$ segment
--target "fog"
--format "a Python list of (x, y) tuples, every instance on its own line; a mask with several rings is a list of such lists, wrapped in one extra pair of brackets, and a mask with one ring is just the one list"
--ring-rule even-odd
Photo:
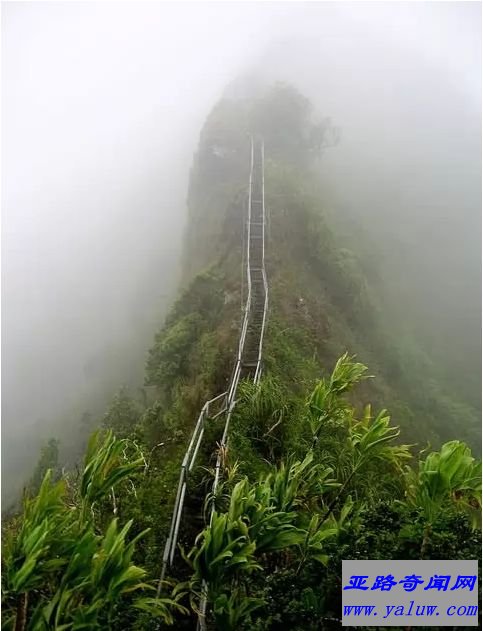
[(143, 362), (149, 343), (176, 291), (189, 169), (204, 119), (229, 82), (240, 76), (292, 82), (312, 100), (317, 110), (342, 128), (342, 142), (323, 156), (321, 170), (331, 208), (353, 215), (376, 240), (388, 243), (383, 264), (393, 266), (391, 278), (401, 278), (394, 291), (407, 297), (408, 308), (428, 339), (433, 317), (444, 320), (449, 346), (441, 349), (440, 337), (433, 341), (434, 358), (456, 352), (461, 366), (468, 358), (472, 380), (479, 364), (481, 161), (481, 58), (480, 7), (478, 3), (40, 3), (5, 3), (2, 8), (2, 281), (2, 480), (4, 489), (18, 488), (37, 454), (39, 433), (61, 418), (66, 425), (77, 421), (73, 410), (101, 408), (120, 384), (141, 385)]
[(267, 80), (283, 79), (294, 83), (314, 104), (319, 112), (332, 117), (333, 123), (341, 127), (341, 141), (337, 147), (326, 151), (320, 166), (328, 211), (344, 215), (361, 225), (362, 239), (371, 238), (387, 288), (385, 300), (391, 303), (395, 317), (403, 321), (427, 353), (452, 394), (479, 409), (481, 400), (481, 10), (479, 3), (422, 3), (343, 3), (326, 11), (326, 19), (313, 19), (310, 27), (294, 24), (293, 34), (269, 48), (256, 72), (263, 68)]

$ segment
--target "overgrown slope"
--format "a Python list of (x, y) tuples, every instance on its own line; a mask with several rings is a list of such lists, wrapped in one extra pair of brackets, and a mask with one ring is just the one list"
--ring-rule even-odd
[[(279, 85), (257, 101), (221, 101), (211, 114), (201, 135), (200, 146), (193, 166), (189, 196), (189, 217), (185, 253), (185, 279), (208, 266), (225, 281), (215, 288), (226, 293), (225, 299), (240, 304), (242, 222), (244, 217), (248, 154), (247, 131), (254, 130), (264, 135), (266, 150), (266, 202), (268, 217), (267, 265), (270, 283), (270, 312), (265, 359), (267, 369), (289, 381), (297, 389), (297, 383), (315, 378), (347, 350), (369, 364), (377, 379), (367, 385), (361, 394), (391, 407), (407, 440), (429, 441), (434, 445), (457, 434), (479, 449), (479, 419), (477, 410), (455, 398), (453, 393), (443, 389), (436, 380), (437, 370), (422, 350), (392, 320), (384, 305), (385, 289), (375, 256), (354, 226), (352, 233), (346, 225), (342, 238), (337, 231), (338, 223), (325, 215), (323, 192), (318, 184), (317, 169), (323, 169), (323, 149), (326, 124), (313, 124), (310, 103), (290, 87)], [(190, 301), (190, 289), (182, 299)]]
[[(316, 120), (308, 101), (289, 86), (277, 85), (255, 100), (221, 100), (207, 119), (193, 163), (188, 196), (189, 219), (185, 237), (183, 287), (147, 355), (145, 389), (134, 398), (124, 388), (114, 398), (101, 423), (143, 456), (118, 494), (96, 505), (92, 528), (102, 532), (114, 514), (121, 524), (133, 519), (132, 535), (143, 533), (132, 559), (145, 569), (153, 587), (159, 574), (183, 456), (203, 402), (226, 390), (236, 356), (245, 288), (242, 263), (249, 157), (248, 132), (265, 136), (265, 188), (268, 217), (266, 250), (270, 308), (264, 348), (264, 377), (259, 387), (243, 382), (234, 418), (220, 494), (212, 499), (217, 512), (211, 529), (207, 525), (205, 500), (222, 430), (222, 418), (207, 424), (196, 468), (190, 477), (180, 541), (188, 554), (188, 563), (180, 558), (170, 579), (177, 583), (177, 595), (192, 612), (176, 607), (176, 628), (193, 628), (201, 586), (208, 580), (209, 623), (218, 629), (307, 629), (332, 628), (340, 610), (340, 562), (344, 558), (474, 558), (479, 544), (480, 466), (460, 440), (479, 445), (477, 412), (441, 388), (429, 361), (409, 339), (399, 340), (397, 324), (388, 321), (377, 260), (349, 229), (341, 239), (335, 222), (324, 213), (324, 198), (316, 174), (330, 127)], [(140, 612), (127, 595), (109, 610), (109, 629), (151, 629), (158, 602)], [(443, 455), (459, 473), (429, 505), (421, 500), (431, 466), (444, 478)], [(56, 443), (45, 450), (31, 484), (35, 492), (48, 467), (63, 478)], [(229, 546), (240, 546), (240, 567), (218, 561)], [(170, 603), (164, 603), (159, 617), (168, 625)], [(17, 594), (13, 587), (8, 600), (13, 620)], [(429, 440), (436, 452), (415, 457)], [(80, 482), (73, 473), (69, 479), (74, 497)], [(9, 536), (15, 540), (16, 521), (10, 524)], [(369, 366), (373, 378), (368, 378), (364, 364)]]

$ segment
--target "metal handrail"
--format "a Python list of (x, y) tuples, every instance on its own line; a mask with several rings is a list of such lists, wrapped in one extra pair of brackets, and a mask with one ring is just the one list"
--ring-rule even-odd
[[(223, 399), (223, 406), (212, 418), (216, 418), (222, 414), (226, 414), (225, 425), (218, 452), (212, 489), (212, 497), (215, 498), (220, 478), (223, 454), (228, 444), (228, 433), (233, 410), (237, 402), (236, 395), (242, 371), (245, 342), (252, 312), (252, 270), (250, 258), (252, 244), (252, 196), (254, 161), (254, 141), (251, 135), (250, 167), (246, 232), (246, 274), (248, 291), (241, 328), (236, 361), (227, 391), (205, 403), (196, 422), (189, 444), (182, 462), (177, 492), (169, 534), (165, 546), (162, 562), (162, 570), (157, 592), (159, 597), (168, 565), (173, 565), (187, 486), (187, 476), (192, 470), (203, 439), (205, 421), (210, 415), (210, 406)], [(263, 318), (260, 326), (257, 361), (253, 381), (258, 384), (262, 370), (262, 355), (263, 341), (268, 311), (268, 285), (265, 267), (265, 223), (264, 144), (262, 140), (261, 147), (262, 194), (262, 261), (261, 266), (264, 294)], [(203, 582), (203, 591), (198, 618), (198, 628), (205, 629), (205, 617), (207, 605), (206, 593), (207, 584)], [(210, 515), (210, 524), (214, 513), (214, 504), (212, 504)]]
[[(221, 465), (222, 453), (226, 446), (227, 439), (232, 410), (235, 404), (235, 397), (240, 377), (241, 371), (243, 352), (250, 316), (251, 309), (252, 291), (250, 259), (251, 212), (252, 202), (253, 167), (254, 163), (254, 148), (253, 137), (250, 137), (251, 144), (250, 159), (249, 190), (247, 216), (247, 241), (246, 245), (247, 251), (246, 255), (247, 259), (246, 269), (248, 292), (243, 323), (239, 343), (237, 360), (227, 400), (228, 411), (223, 434), (220, 444), (215, 467), (215, 474), (212, 489), (212, 495), (215, 496), (219, 481)], [(213, 515), (213, 511), (210, 512), (210, 524)]]
[[(240, 376), (243, 352), (250, 315), (252, 294), (250, 271), (250, 240), (252, 189), (253, 171), (253, 138), (251, 138), (250, 167), (248, 203), (247, 240), (247, 259), (246, 266), (248, 293), (245, 305), (245, 312), (239, 341), (237, 359), (228, 391), (206, 402), (201, 411), (192, 434), (190, 442), (182, 462), (178, 486), (169, 533), (165, 546), (162, 559), (162, 569), (157, 591), (159, 597), (168, 565), (173, 565), (187, 485), (187, 475), (193, 468), (204, 433), (204, 423), (209, 414), (210, 405), (225, 396), (225, 403), (223, 407), (213, 418), (217, 418), (221, 414), (228, 411), (228, 415), (222, 439), (222, 446), (226, 441), (229, 421)], [(215, 473), (215, 490), (218, 483), (221, 460), (218, 455)]]
[(260, 334), (259, 349), (257, 364), (254, 381), (255, 383), (259, 383), (261, 377), (262, 367), (262, 357), (263, 341), (268, 309), (268, 284), (264, 267), (262, 273), (264, 286), (265, 296), (263, 316), (261, 330)]
[(266, 324), (268, 308), (268, 284), (265, 267), (265, 225), (266, 221), (265, 212), (265, 195), (264, 172), (264, 144), (263, 141), (261, 150), (262, 156), (262, 275), (264, 287), (264, 307), (262, 323), (260, 334), (258, 359), (254, 382), (258, 383), (261, 377), (262, 365), (262, 354), (264, 333)]
[[(248, 296), (239, 347), (239, 352), (235, 369), (227, 400), (228, 408), (224, 430), (216, 462), (214, 482), (212, 488), (212, 497), (215, 498), (219, 482), (222, 458), (228, 443), (228, 431), (233, 410), (237, 402), (235, 398), (240, 377), (242, 364), (242, 356), (251, 308), (251, 275), (252, 271), (250, 263), (251, 233), (252, 186), (253, 170), (253, 137), (251, 137), (251, 162), (249, 186), (249, 199), (247, 229), (247, 270)], [(267, 318), (268, 306), (268, 284), (265, 269), (265, 223), (264, 178), (264, 144), (262, 140), (261, 150), (262, 158), (261, 164), (262, 174), (262, 261), (261, 267), (264, 291), (264, 307), (259, 339), (257, 363), (253, 381), (258, 384), (261, 376), (262, 366), (262, 352), (264, 332)], [(202, 586), (202, 594), (198, 616), (197, 630), (203, 631), (206, 629), (207, 592), (208, 586), (204, 580)], [(214, 502), (210, 512), (210, 523), (211, 525), (214, 513)]]
[[(184, 504), (187, 482), (187, 473), (192, 471), (204, 432), (204, 425), (206, 418), (210, 418), (215, 419), (226, 411), (227, 407), (227, 391), (206, 402), (203, 406), (192, 434), (190, 442), (186, 451), (182, 462), (177, 492), (169, 534), (166, 542), (162, 560), (162, 569), (157, 592), (159, 596), (167, 568), (168, 564), (172, 565), (176, 548), (181, 517)], [(216, 414), (210, 417), (210, 408), (216, 401), (224, 400), (222, 407)]]

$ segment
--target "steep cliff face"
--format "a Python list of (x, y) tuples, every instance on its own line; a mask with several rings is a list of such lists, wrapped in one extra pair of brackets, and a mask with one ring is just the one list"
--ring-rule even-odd
[[(225, 391), (234, 365), (242, 319), (244, 271), (242, 260), (247, 203), (250, 130), (265, 135), (265, 188), (267, 219), (266, 263), (269, 285), (269, 315), (264, 344), (264, 370), (296, 398), (305, 396), (315, 382), (330, 371), (338, 357), (347, 352), (369, 366), (374, 379), (364, 380), (350, 397), (359, 408), (371, 400), (375, 407), (388, 407), (394, 422), (401, 426), (401, 442), (437, 445), (456, 436), (479, 450), (478, 414), (466, 404), (453, 399), (436, 381), (429, 361), (411, 340), (399, 338), (398, 329), (385, 316), (383, 287), (371, 249), (361, 245), (357, 227), (346, 227), (343, 240), (324, 209), (324, 196), (315, 173), (323, 166), (323, 125), (316, 124), (308, 102), (290, 87), (277, 86), (253, 100), (223, 100), (213, 109), (201, 133), (199, 148), (193, 160), (188, 197), (188, 216), (183, 259), (183, 282), (179, 295), (147, 356), (146, 378), (151, 404), (132, 416), (131, 424), (151, 454), (150, 482), (139, 490), (136, 512), (141, 526), (153, 528), (145, 541), (151, 571), (158, 572), (177, 486), (180, 464), (203, 402)], [(213, 467), (223, 428), (219, 419), (207, 427), (198, 458), (199, 469), (194, 473), (187, 497), (187, 517), (183, 521), (180, 542), (188, 549), (202, 526), (202, 502), (211, 485), (205, 471)], [(234, 440), (232, 456), (256, 464), (251, 444)], [(112, 414), (105, 419), (111, 425)]]
[(247, 110), (247, 103), (223, 99), (213, 110), (208, 117), (201, 133), (198, 150), (194, 157), (190, 177), (188, 196), (188, 214), (183, 257), (183, 279), (186, 281), (209, 265), (219, 262), (219, 259), (234, 248), (241, 252), (241, 232), (249, 169), (249, 154)]
[[(277, 85), (253, 100), (223, 100), (213, 109), (202, 131), (198, 151), (194, 158), (188, 197), (188, 215), (183, 264), (184, 292), (158, 335), (148, 363), (148, 382), (173, 393), (180, 387), (175, 384), (182, 379), (184, 396), (189, 383), (191, 401), (218, 394), (228, 377), (236, 346), (241, 315), (242, 259), (243, 230), (246, 217), (249, 152), (248, 132), (254, 131), (265, 136), (265, 176), (267, 217), (267, 269), (270, 287), (270, 310), (264, 357), (266, 370), (280, 377), (294, 389), (321, 376), (345, 350), (370, 366), (376, 379), (366, 382), (359, 395), (390, 406), (407, 440), (430, 441), (433, 445), (454, 435), (454, 418), (458, 419), (458, 435), (478, 445), (478, 414), (469, 406), (455, 400), (437, 384), (429, 361), (410, 339), (403, 337), (384, 312), (384, 291), (373, 255), (362, 247), (356, 249), (366, 254), (357, 256), (346, 244), (360, 240), (357, 226), (345, 228), (344, 239), (338, 237), (337, 224), (325, 215), (324, 192), (317, 183), (316, 170), (322, 168), (325, 137), (332, 131), (326, 122), (317, 123), (308, 101), (289, 86)], [(171, 364), (174, 353), (187, 369)], [(206, 309), (200, 302), (200, 291), (207, 303), (217, 304)]]
[[(277, 86), (253, 100), (220, 102), (207, 120), (193, 164), (188, 200), (189, 214), (184, 256), (184, 288), (151, 349), (147, 364), (147, 382), (157, 392), (157, 413), (151, 417), (149, 444), (167, 443), (163, 450), (153, 452), (157, 470), (150, 492), (144, 494), (143, 516), (152, 515), (156, 526), (147, 549), (161, 557), (174, 504), (179, 467), (203, 402), (226, 390), (235, 360), (243, 314), (245, 272), (243, 260), (247, 206), (250, 131), (263, 135), (265, 143), (265, 192), (266, 226), (265, 260), (269, 289), (269, 311), (263, 349), (264, 378), (259, 388), (242, 381), (230, 428), (230, 444), (224, 454), (222, 491), (212, 496), (213, 473), (223, 431), (223, 417), (206, 423), (196, 466), (188, 477), (178, 543), (200, 562), (190, 568), (180, 560), (168, 569), (171, 578), (189, 582), (193, 593), (199, 594), (201, 578), (210, 581), (208, 604), (209, 628), (234, 629), (320, 628), (321, 616), (337, 617), (341, 605), (338, 585), (341, 558), (420, 558), (420, 541), (425, 527), (420, 509), (398, 509), (409, 493), (405, 465), (412, 457), (405, 445), (389, 447), (393, 464), (370, 457), (355, 477), (346, 432), (370, 422), (389, 423), (387, 415), (372, 416), (371, 409), (388, 409), (395, 427), (382, 429), (381, 445), (388, 440), (438, 447), (443, 441), (457, 437), (477, 445), (478, 424), (476, 411), (454, 399), (437, 383), (429, 361), (410, 339), (400, 339), (397, 322), (391, 322), (384, 304), (385, 290), (377, 260), (356, 226), (343, 226), (325, 212), (324, 193), (316, 173), (323, 165), (323, 149), (330, 126), (315, 122), (309, 103), (289, 86)], [(295, 570), (301, 574), (295, 586), (293, 580), (296, 555), (290, 545), (254, 554), (260, 571), (251, 581), (230, 573), (229, 564), (217, 576), (215, 559), (223, 547), (211, 543), (223, 531), (230, 550), (229, 520), (241, 515), (245, 529), (258, 520), (247, 497), (271, 495), (268, 487), (288, 480), (289, 462), (303, 469), (312, 457), (341, 491), (329, 492), (318, 518), (314, 502), (304, 497), (305, 516), (274, 503), (267, 511), (287, 510), (301, 528), (314, 523), (320, 534), (331, 510), (341, 511), (338, 519), (352, 511), (353, 497), (359, 497), (354, 523), (326, 548), (321, 565), (302, 557)], [(436, 558), (456, 554), (466, 558), (479, 539), (464, 519), (453, 514), (450, 506), (433, 549)], [(344, 399), (316, 438), (307, 434), (308, 395), (315, 386), (322, 393), (334, 388), (331, 396)], [(339, 390), (335, 379), (320, 381), (346, 352), (370, 367), (373, 378)], [(207, 511), (210, 505), (220, 511), (218, 522), (208, 526)], [(246, 611), (253, 595), (262, 608), (252, 618)], [(469, 542), (468, 548), (458, 548), (459, 528)], [(350, 361), (341, 372), (361, 369)]]

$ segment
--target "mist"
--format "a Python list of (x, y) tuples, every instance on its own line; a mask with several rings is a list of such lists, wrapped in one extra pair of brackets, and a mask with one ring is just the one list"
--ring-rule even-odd
[[(100, 410), (120, 384), (142, 385), (145, 353), (177, 289), (189, 170), (203, 121), (228, 84), (239, 77), (268, 83), (277, 80), (291, 82), (312, 101), (318, 114), (330, 117), (342, 130), (341, 143), (323, 155), (319, 169), (330, 209), (359, 221), (381, 248), (381, 268), (388, 268), (394, 294), (403, 294), (415, 326), (437, 359), (454, 353), (457, 366), (478, 380), (480, 351), (481, 119), (481, 10), (478, 3), (96, 3), (18, 3), (2, 5), (2, 168), (3, 248), (2, 480), (4, 488), (19, 488), (39, 448), (39, 436), (48, 437), (53, 422), (76, 423), (73, 409), (90, 410), (95, 397)], [(432, 319), (442, 320), (448, 343), (443, 349), (440, 336), (431, 340)]]
[(333, 14), (327, 12), (325, 21), (313, 19), (313, 26), (276, 45), (266, 55), (262, 67), (269, 69), (269, 80), (289, 80), (308, 96), (320, 113), (329, 117), (341, 130), (341, 143), (325, 152), (320, 167), (327, 210), (361, 226), (361, 237), (373, 246), (386, 287), (384, 299), (407, 330), (426, 351), (450, 392), (478, 409), (481, 402), (481, 8), (478, 3), (341, 3)]
[[(203, 120), (227, 83), (247, 60), (245, 37), (258, 28), (240, 6), (220, 16), (216, 6), (190, 7), (191, 17), (182, 6), (147, 3), (8, 4), (3, 7), (2, 184), (3, 228), (3, 365), (2, 443), (4, 488), (22, 485), (26, 461), (38, 458), (39, 436), (50, 437), (53, 423), (75, 424), (85, 409), (96, 413), (122, 383), (142, 385), (144, 357), (178, 283), (178, 261), (190, 164)], [(243, 23), (243, 33), (233, 36), (234, 23)]]

